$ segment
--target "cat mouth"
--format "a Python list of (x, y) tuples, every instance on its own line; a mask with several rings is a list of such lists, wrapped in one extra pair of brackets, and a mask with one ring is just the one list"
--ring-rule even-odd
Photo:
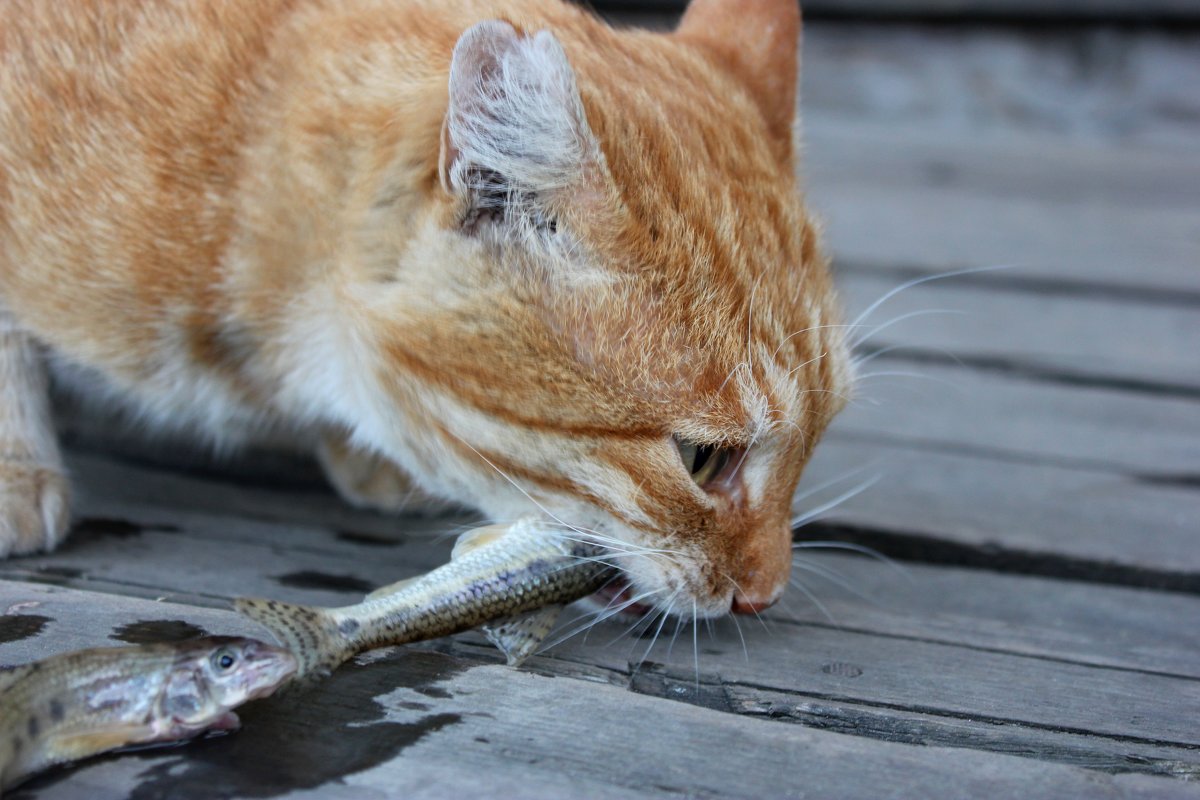
[(638, 602), (632, 602), (637, 595), (629, 579), (625, 575), (621, 575), (616, 578), (601, 588), (591, 596), (594, 601), (600, 603), (604, 610), (599, 617), (604, 618), (612, 616), (637, 617), (642, 617), (655, 611), (655, 607)]

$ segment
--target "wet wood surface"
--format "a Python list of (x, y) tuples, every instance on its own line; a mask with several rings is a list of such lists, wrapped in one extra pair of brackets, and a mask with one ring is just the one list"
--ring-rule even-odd
[[(1156, 31), (1109, 32), (1120, 77), (1102, 59), (1068, 79), (1053, 68), (1039, 87), (1010, 86), (1002, 76), (1068, 62), (1084, 37), (1088, 53), (1104, 55), (1103, 46), (1081, 34), (823, 24), (810, 25), (805, 80), (808, 196), (826, 218), (839, 283), (852, 319), (905, 281), (944, 275), (898, 293), (865, 317), (861, 390), (819, 449), (797, 496), (798, 542), (835, 540), (874, 547), (893, 561), (801, 548), (795, 589), (762, 617), (691, 627), (666, 623), (663, 635), (611, 621), (557, 644), (515, 671), (476, 633), (361, 657), (314, 691), (251, 704), (240, 733), (179, 748), (112, 755), (46, 775), (7, 795), (14, 798), (757, 797), (1200, 797), (1200, 219), (1200, 170), (1192, 90), (1154, 76), (1200, 65)], [(267, 635), (226, 608), (230, 597), (249, 594), (327, 606), (355, 602), (364, 590), (436, 567), (469, 517), (390, 517), (348, 508), (325, 487), (310, 462), (274, 453), (222, 464), (173, 444), (149, 446), (63, 406), (79, 519), (69, 542), (54, 554), (0, 562), (0, 664), (13, 664), (76, 648), (222, 633)], [(966, 89), (967, 72), (991, 94), (986, 110)], [(920, 105), (899, 104), (907, 86), (930, 86)]]

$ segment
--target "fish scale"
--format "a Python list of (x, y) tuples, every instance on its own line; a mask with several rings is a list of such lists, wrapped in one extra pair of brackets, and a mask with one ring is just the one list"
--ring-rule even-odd
[[(617, 569), (605, 560), (606, 551), (598, 545), (567, 536), (536, 521), (522, 521), (506, 526), (490, 526), (473, 531), (461, 539), (450, 562), (418, 578), (381, 588), (357, 605), (326, 609), (244, 597), (234, 602), (235, 609), (270, 629), (296, 656), (300, 665), (296, 678), (310, 680), (325, 675), (356, 654), (371, 649), (441, 637), (491, 623), (497, 624), (487, 633), (505, 651), (510, 663), (518, 663), (532, 652), (563, 605), (593, 593), (610, 580)], [(518, 624), (524, 615), (538, 615), (536, 624)]]

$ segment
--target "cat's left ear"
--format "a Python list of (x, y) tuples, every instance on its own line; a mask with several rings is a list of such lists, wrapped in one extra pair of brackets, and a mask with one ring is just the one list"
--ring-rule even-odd
[(799, 0), (691, 0), (675, 34), (678, 38), (702, 47), (717, 56), (720, 62), (738, 76), (757, 101), (773, 134), (789, 143), (796, 109), (801, 23)]
[(539, 215), (552, 215), (553, 205), (581, 189), (603, 160), (597, 141), (588, 124), (573, 71), (558, 40), (547, 31), (523, 37), (508, 23), (490, 20), (471, 27), (460, 38), (454, 50), (449, 80), (449, 104), (443, 128), (440, 173), (443, 188), (454, 194), (467, 193), (471, 207), (464, 225), (470, 229), (483, 220), (538, 221)]

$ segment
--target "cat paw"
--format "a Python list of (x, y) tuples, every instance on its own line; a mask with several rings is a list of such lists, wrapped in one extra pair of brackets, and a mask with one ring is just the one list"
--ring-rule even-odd
[(0, 461), (0, 558), (52, 550), (65, 538), (69, 523), (69, 489), (67, 477), (59, 470), (21, 462)]
[(416, 485), (403, 469), (383, 456), (353, 447), (342, 438), (323, 437), (318, 449), (318, 458), (330, 482), (345, 500), (355, 506), (383, 511), (434, 515), (441, 514), (456, 508), (453, 504), (430, 495)]

